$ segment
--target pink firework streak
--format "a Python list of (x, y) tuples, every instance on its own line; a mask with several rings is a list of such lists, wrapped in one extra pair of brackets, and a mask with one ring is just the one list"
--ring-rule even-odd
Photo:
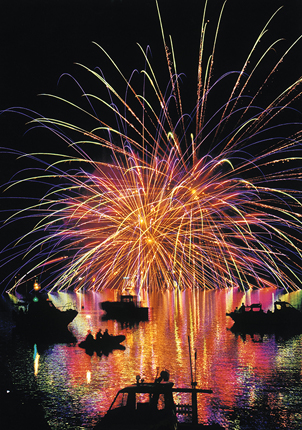
[[(15, 212), (6, 221), (2, 228), (27, 217), (39, 217), (35, 227), (2, 251), (2, 264), (13, 258), (24, 257), (24, 263), (17, 269), (21, 275), (17, 284), (38, 273), (43, 288), (47, 290), (85, 289), (98, 291), (107, 288), (120, 288), (127, 278), (136, 289), (195, 288), (213, 289), (237, 287), (242, 289), (259, 288), (273, 285), (291, 291), (301, 287), (301, 192), (298, 185), (301, 180), (301, 114), (291, 107), (300, 94), (301, 78), (272, 98), (268, 90), (265, 106), (260, 103), (278, 66), (299, 40), (295, 41), (278, 59), (266, 75), (257, 90), (251, 93), (254, 77), (272, 49), (278, 50), (278, 41), (266, 46), (258, 55), (259, 43), (264, 44), (268, 25), (275, 14), (267, 22), (239, 71), (231, 71), (214, 80), (213, 68), (222, 10), (218, 18), (209, 58), (205, 58), (205, 37), (207, 22), (203, 13), (198, 68), (197, 97), (189, 114), (185, 113), (181, 95), (182, 77), (177, 71), (172, 38), (167, 42), (159, 16), (167, 62), (168, 87), (162, 92), (146, 51), (140, 47), (146, 67), (140, 74), (136, 70), (128, 80), (105, 50), (97, 45), (118, 73), (125, 88), (125, 97), (121, 95), (99, 69), (94, 70), (79, 65), (107, 90), (105, 97), (82, 92), (88, 108), (55, 96), (49, 96), (87, 118), (88, 123), (94, 123), (90, 129), (61, 120), (37, 116), (25, 109), (12, 109), (30, 118), (33, 126), (42, 127), (59, 137), (68, 149), (68, 155), (53, 153), (26, 154), (42, 166), (30, 177), (15, 179), (5, 186), (7, 190), (25, 184), (46, 184), (48, 191), (30, 206)], [(222, 88), (224, 94), (232, 82), (225, 101), (213, 111), (213, 101)], [(86, 148), (91, 148), (100, 155), (92, 158)], [(50, 263), (62, 261), (52, 269)]]

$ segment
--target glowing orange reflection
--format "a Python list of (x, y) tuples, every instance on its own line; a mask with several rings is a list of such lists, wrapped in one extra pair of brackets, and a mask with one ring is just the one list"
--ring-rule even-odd
[[(246, 293), (234, 290), (208, 291), (197, 290), (154, 292), (144, 295), (143, 300), (149, 307), (149, 320), (134, 327), (122, 327), (115, 321), (103, 321), (99, 303), (103, 300), (113, 300), (117, 298), (116, 292), (110, 291), (102, 293), (76, 293), (69, 295), (77, 304), (79, 313), (71, 325), (79, 341), (84, 340), (88, 329), (95, 335), (99, 328), (106, 329), (112, 334), (125, 334), (125, 351), (115, 350), (107, 356), (88, 355), (81, 347), (60, 346), (60, 367), (64, 361), (66, 372), (66, 383), (71, 391), (81, 391), (85, 408), (89, 409), (93, 398), (93, 412), (104, 413), (110, 405), (117, 390), (126, 385), (134, 383), (138, 374), (146, 380), (154, 380), (158, 370), (168, 369), (170, 377), (177, 387), (191, 387), (191, 382), (188, 337), (190, 336), (194, 378), (195, 374), (194, 351), (197, 355), (196, 368), (196, 378), (198, 387), (212, 389), (214, 394), (198, 394), (198, 406), (199, 422), (210, 423), (213, 417), (212, 406), (213, 402), (222, 405), (229, 410), (234, 410), (240, 399), (244, 399), (245, 407), (254, 407), (263, 395), (265, 384), (281, 368), (286, 368), (288, 360), (286, 349), (278, 348), (275, 340), (268, 336), (261, 338), (247, 336), (245, 340), (229, 331), (233, 321), (225, 314), (243, 303), (248, 304), (261, 302), (264, 310), (271, 309), (280, 292), (271, 288), (259, 291), (250, 291)], [(285, 397), (279, 398), (277, 393), (272, 393), (263, 400), (273, 409), (278, 408), (286, 401)], [(300, 355), (294, 353), (293, 364), (302, 369), (302, 360)], [(292, 340), (292, 349), (299, 351), (300, 342)], [(185, 395), (176, 394), (178, 402), (186, 403)], [(52, 371), (52, 377), (56, 379), (56, 372)], [(285, 299), (290, 300), (291, 296)]]

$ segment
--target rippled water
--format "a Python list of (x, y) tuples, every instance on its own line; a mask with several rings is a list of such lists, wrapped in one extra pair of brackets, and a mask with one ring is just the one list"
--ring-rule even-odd
[(22, 343), (14, 343), (8, 359), (15, 386), (40, 401), (46, 413), (46, 417), (52, 429), (92, 429), (99, 416), (104, 414), (110, 405), (117, 390), (128, 384), (134, 383), (137, 374), (151, 381), (156, 376), (157, 368), (169, 370), (171, 380), (179, 387), (190, 387), (191, 380), (188, 341), (190, 335), (192, 350), (197, 352), (196, 373), (198, 388), (212, 388), (213, 394), (198, 394), (198, 421), (207, 424), (216, 422), (228, 429), (302, 429), (302, 335), (277, 340), (274, 335), (258, 336), (242, 338), (231, 333), (232, 320), (225, 315), (243, 302), (248, 303), (262, 302), (264, 310), (271, 309), (278, 296), (298, 307), (302, 301), (302, 291), (281, 296), (276, 290), (253, 291), (245, 294), (238, 291), (198, 291), (152, 293), (141, 297), (143, 304), (149, 306), (150, 322), (140, 323), (138, 327), (122, 329), (116, 321), (102, 321), (103, 314), (99, 306), (99, 301), (116, 298), (115, 292), (95, 293), (62, 293), (51, 295), (52, 300), (58, 307), (72, 301), (80, 312), (71, 325), (72, 330), (79, 342), (85, 338), (88, 328), (95, 334), (99, 328), (108, 328), (110, 334), (122, 334), (126, 336), (125, 351), (116, 350), (107, 356), (90, 356), (76, 345), (54, 345), (37, 354), (35, 349)]

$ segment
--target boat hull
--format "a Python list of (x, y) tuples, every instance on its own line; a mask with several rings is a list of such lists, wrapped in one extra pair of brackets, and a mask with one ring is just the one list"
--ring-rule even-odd
[(241, 331), (249, 333), (251, 332), (256, 333), (281, 333), (285, 332), (294, 333), (302, 333), (302, 313), (287, 302), (276, 301), (273, 312), (269, 311), (265, 312), (262, 309), (260, 304), (254, 304), (242, 310), (236, 310), (226, 314), (233, 319), (234, 325), (232, 328), (233, 331)]
[(126, 295), (121, 297), (119, 301), (108, 301), (100, 302), (100, 308), (106, 312), (106, 315), (102, 318), (106, 320), (110, 319), (114, 319), (120, 322), (133, 322), (148, 321), (148, 307), (139, 306), (136, 300), (136, 296)]
[(79, 347), (83, 348), (91, 356), (95, 351), (99, 355), (103, 354), (106, 355), (110, 352), (116, 349), (125, 350), (125, 346), (120, 344), (125, 340), (125, 335), (119, 335), (115, 336), (110, 335), (97, 339), (85, 340), (79, 343)]
[(74, 309), (61, 310), (55, 307), (51, 301), (41, 295), (37, 300), (37, 296), (34, 296), (25, 309), (23, 302), (21, 307), (16, 306), (13, 316), (16, 324), (15, 331), (22, 336), (36, 343), (68, 343), (75, 342), (76, 340), (72, 333), (69, 331), (68, 326), (74, 319), (77, 315), (78, 311)]

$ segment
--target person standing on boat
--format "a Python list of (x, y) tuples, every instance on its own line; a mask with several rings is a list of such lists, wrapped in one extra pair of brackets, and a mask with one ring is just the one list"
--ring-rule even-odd
[(90, 343), (93, 341), (94, 341), (93, 334), (92, 336), (91, 330), (88, 330), (88, 333), (85, 340)]
[(245, 312), (245, 306), (243, 302), (241, 306), (239, 309), (240, 312)]
[(96, 340), (99, 341), (103, 336), (102, 331), (100, 328), (96, 335)]

